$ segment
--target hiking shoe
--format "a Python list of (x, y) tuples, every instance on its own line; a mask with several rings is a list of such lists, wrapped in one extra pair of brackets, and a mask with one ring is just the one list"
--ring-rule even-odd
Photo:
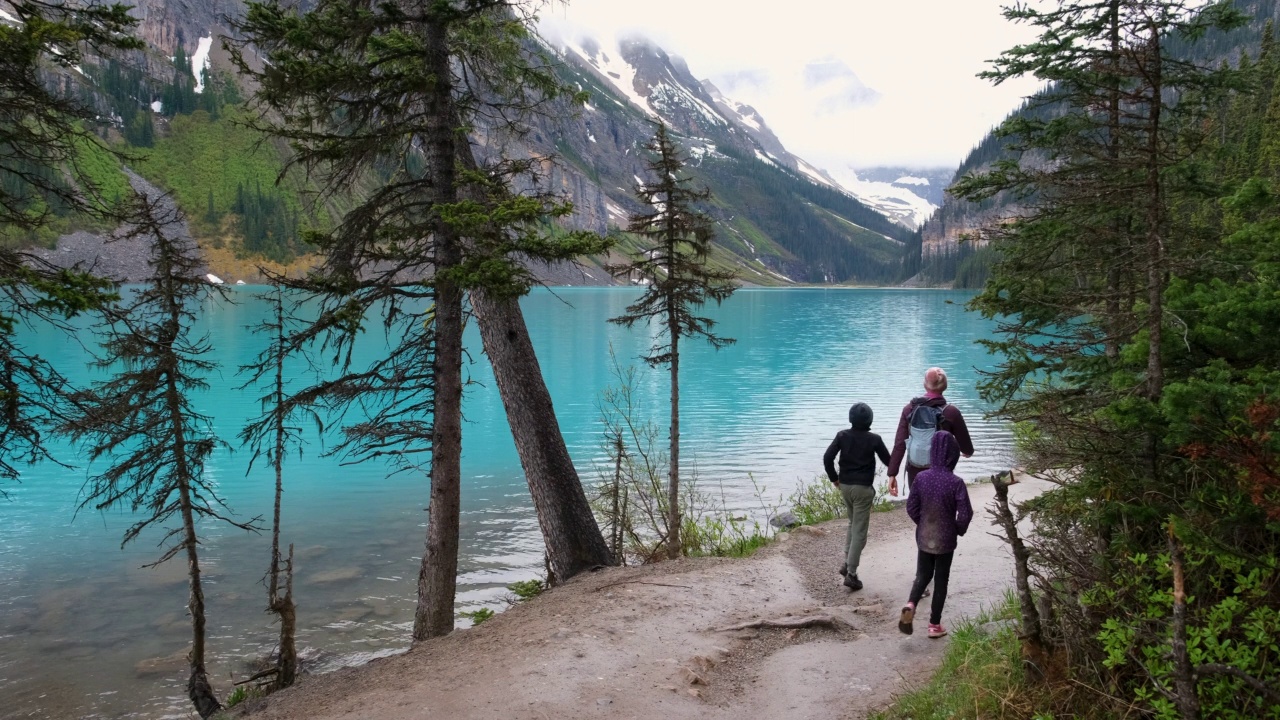
[(863, 589), (863, 584), (857, 576), (856, 574), (846, 574), (843, 584), (852, 591), (857, 591)]
[(898, 625), (899, 631), (910, 636), (913, 632), (913, 622), (915, 609), (914, 604), (908, 603), (902, 609)]
[(929, 638), (940, 638), (948, 634), (948, 632), (945, 627), (940, 624), (931, 624), (928, 625), (928, 632), (927, 634)]
[(847, 576), (848, 572), (848, 568), (847, 563), (842, 564), (839, 570), (839, 574), (843, 577)]

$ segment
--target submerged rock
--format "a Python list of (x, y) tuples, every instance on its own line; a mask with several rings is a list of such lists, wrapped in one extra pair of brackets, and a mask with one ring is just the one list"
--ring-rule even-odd
[(348, 567), (338, 568), (318, 573), (309, 577), (307, 582), (312, 585), (344, 582), (348, 582), (360, 579), (363, 575), (362, 569), (356, 566), (346, 566)]
[(143, 660), (135, 663), (135, 672), (140, 677), (172, 673), (188, 666), (190, 649), (188, 648), (176, 652), (168, 656), (158, 657)]

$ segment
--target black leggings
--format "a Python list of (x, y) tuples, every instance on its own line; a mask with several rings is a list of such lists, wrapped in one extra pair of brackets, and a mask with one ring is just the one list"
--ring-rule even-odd
[(946, 598), (949, 578), (954, 552), (935, 554), (918, 551), (916, 576), (909, 599), (912, 604), (918, 603), (930, 581), (934, 583), (929, 624), (940, 624), (942, 612)]

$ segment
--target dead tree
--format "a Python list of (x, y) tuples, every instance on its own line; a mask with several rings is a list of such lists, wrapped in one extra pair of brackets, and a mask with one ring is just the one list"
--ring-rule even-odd
[(1018, 482), (1011, 471), (994, 475), (992, 481), (996, 496), (989, 511), (996, 523), (1005, 533), (1000, 537), (1009, 545), (1014, 558), (1015, 570), (1015, 584), (1020, 610), (1020, 638), (1023, 644), (1024, 661), (1031, 662), (1043, 677), (1048, 673), (1051, 651), (1044, 638), (1041, 618), (1031, 586), (1030, 551), (1021, 537), (1017, 527), (1020, 517), (1011, 510), (1008, 498), (1009, 486)]
[(285, 390), (284, 363), (296, 349), (290, 341), (290, 317), (286, 314), (284, 290), (277, 286), (268, 298), (273, 315), (252, 330), (269, 337), (269, 343), (254, 363), (241, 367), (241, 373), (250, 376), (244, 387), (266, 385), (266, 393), (259, 398), (263, 413), (240, 432), (240, 441), (250, 447), (252, 454), (247, 473), (258, 459), (263, 458), (274, 472), (275, 490), (273, 513), (271, 557), (268, 572), (268, 611), (276, 614), (279, 625), (279, 645), (271, 689), (281, 689), (294, 684), (298, 666), (296, 642), (296, 608), (293, 598), (293, 547), (290, 543), (287, 559), (282, 559), (280, 541), (284, 457), (292, 450), (301, 451), (302, 441), (298, 421), (308, 421), (323, 430), (323, 424), (317, 413), (310, 407), (296, 403)]

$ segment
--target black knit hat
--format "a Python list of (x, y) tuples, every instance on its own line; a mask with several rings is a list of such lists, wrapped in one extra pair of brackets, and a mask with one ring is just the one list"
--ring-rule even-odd
[(866, 403), (859, 402), (852, 405), (849, 411), (849, 421), (853, 429), (860, 430), (869, 430), (873, 420), (873, 411)]

